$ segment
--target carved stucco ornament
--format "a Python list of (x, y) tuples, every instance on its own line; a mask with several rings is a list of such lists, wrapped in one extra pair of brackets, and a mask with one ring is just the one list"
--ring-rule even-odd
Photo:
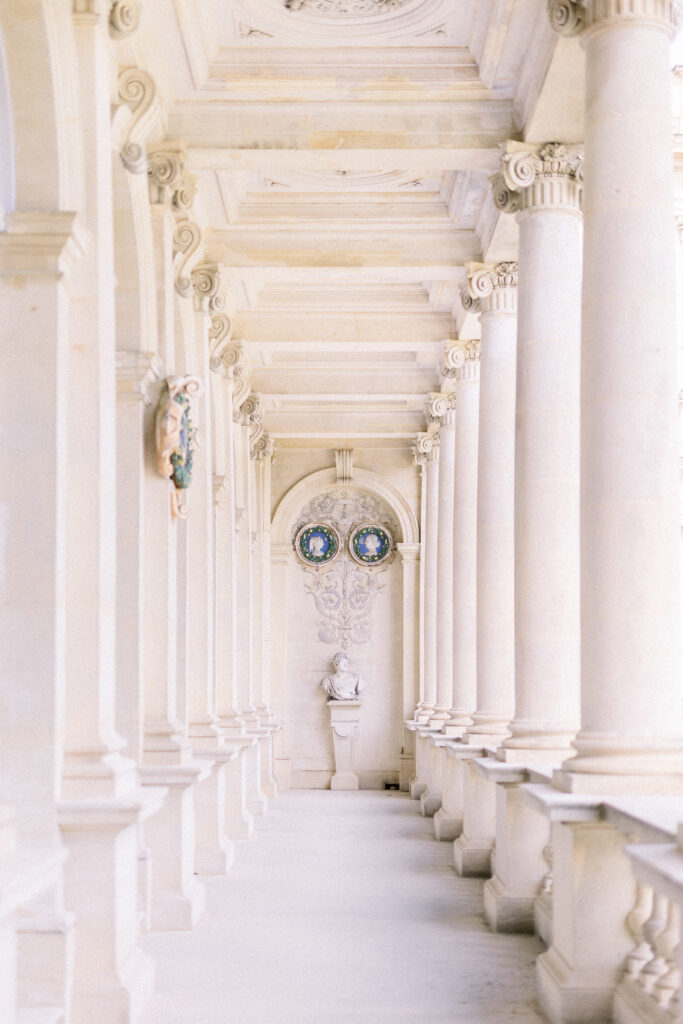
[(119, 99), (130, 108), (132, 114), (120, 152), (122, 161), (127, 169), (133, 173), (144, 173), (147, 169), (147, 160), (145, 140), (161, 118), (162, 111), (161, 102), (152, 76), (142, 68), (133, 66), (123, 69), (118, 77)]
[(138, 0), (115, 0), (112, 4), (109, 19), (109, 30), (112, 38), (124, 38), (135, 32), (139, 25), (141, 5)]
[(190, 398), (203, 394), (203, 384), (197, 376), (170, 376), (166, 380), (167, 389), (160, 401), (156, 417), (156, 445), (157, 467), (161, 476), (170, 480), (174, 485), (171, 492), (171, 509), (173, 518), (187, 518), (188, 511), (180, 496), (191, 485), (194, 452), (198, 446), (197, 431), (191, 420)]
[(285, 7), (290, 11), (306, 10), (325, 15), (358, 17), (388, 13), (396, 10), (403, 6), (409, 0), (285, 0)]

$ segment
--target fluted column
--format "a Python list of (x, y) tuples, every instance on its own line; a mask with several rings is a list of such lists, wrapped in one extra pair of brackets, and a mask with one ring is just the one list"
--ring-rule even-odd
[(669, 0), (590, 0), (585, 6), (557, 0), (550, 4), (551, 22), (560, 32), (581, 33), (586, 56), (583, 331), (581, 389), (581, 542), (582, 728), (576, 740), (577, 756), (565, 763), (567, 786), (604, 790), (607, 785), (624, 786), (615, 776), (629, 775), (637, 786), (680, 787), (683, 775), (680, 699), (679, 543), (675, 254), (669, 44), (680, 18), (680, 4)]
[(437, 656), (436, 618), (437, 610), (438, 506), (439, 476), (439, 444), (438, 435), (425, 433), (419, 436), (416, 446), (416, 459), (423, 460), (426, 492), (425, 507), (426, 517), (423, 523), (424, 553), (425, 560), (423, 613), (424, 617), (424, 687), (422, 714), (431, 716), (436, 704)]
[(429, 722), (441, 730), (449, 719), (452, 696), (453, 662), (453, 636), (452, 632), (453, 602), (453, 516), (456, 415), (454, 393), (439, 392), (431, 396), (428, 405), (429, 416), (439, 423), (439, 452), (437, 529), (438, 545), (436, 564), (437, 589), (436, 610), (436, 704)]
[(481, 346), (477, 510), (477, 707), (467, 734), (474, 742), (497, 742), (507, 736), (507, 725), (514, 711), (514, 447), (517, 304), (517, 263), (506, 262), (492, 266), (469, 264), (468, 279), (471, 296), (479, 299), (481, 310)]
[(453, 633), (453, 676), (450, 718), (446, 726), (446, 732), (458, 735), (471, 723), (477, 696), (476, 618), (477, 583), (476, 570), (477, 505), (480, 341), (459, 341), (447, 348), (442, 365), (442, 374), (454, 378), (457, 409), (455, 449), (453, 511)]
[(499, 207), (519, 209), (519, 295), (517, 365), (515, 473), (515, 716), (500, 754), (507, 759), (562, 759), (578, 729), (580, 696), (579, 503), (581, 292), (581, 154), (557, 142), (531, 147), (511, 142), (503, 158), (501, 179), (507, 189), (496, 192)]

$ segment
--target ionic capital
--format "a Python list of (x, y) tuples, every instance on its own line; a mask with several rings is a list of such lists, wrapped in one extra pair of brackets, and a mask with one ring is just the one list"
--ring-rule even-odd
[(674, 35), (680, 22), (681, 4), (678, 0), (587, 0), (580, 2), (573, 0), (548, 0), (548, 13), (551, 25), (554, 31), (561, 35), (572, 36), (588, 33), (613, 23), (640, 22), (647, 22), (662, 29), (670, 36)]
[(422, 432), (417, 435), (415, 443), (412, 447), (414, 461), (418, 465), (424, 465), (428, 463), (437, 462), (439, 453), (439, 438), (438, 433), (428, 432)]
[(151, 203), (168, 203), (177, 217), (183, 218), (192, 207), (197, 190), (197, 176), (185, 170), (187, 155), (184, 148), (169, 143), (163, 148), (157, 149), (149, 154), (147, 164)]
[(147, 169), (147, 160), (145, 140), (159, 122), (162, 114), (162, 105), (152, 75), (138, 67), (129, 67), (122, 70), (118, 79), (119, 97), (122, 103), (130, 109), (132, 115), (125, 130), (124, 137), (121, 141), (120, 154), (125, 167), (133, 173), (144, 173)]
[(456, 398), (455, 392), (434, 392), (428, 398), (425, 407), (425, 415), (428, 425), (436, 424), (437, 423), (441, 426), (453, 426), (455, 422)]
[(225, 305), (225, 299), (221, 292), (221, 280), (222, 266), (216, 263), (202, 262), (191, 271), (191, 281), (194, 294), (195, 307), (198, 311), (216, 313), (221, 312)]
[(140, 19), (141, 5), (139, 0), (113, 0), (109, 16), (109, 34), (116, 39), (124, 38), (131, 35), (137, 30)]
[(479, 339), (474, 340), (463, 340), (452, 343), (446, 349), (442, 358), (440, 369), (442, 377), (453, 378), (459, 381), (479, 380), (480, 351), (481, 347)]
[(469, 294), (480, 300), (481, 315), (494, 314), (516, 315), (517, 307), (518, 262), (507, 261), (495, 264), (467, 263), (466, 268)]
[(491, 178), (495, 205), (505, 212), (522, 211), (547, 207), (564, 209), (579, 212), (582, 183), (583, 153), (576, 147), (569, 147), (559, 142), (549, 142), (538, 145), (531, 145), (515, 142), (508, 142), (501, 164), (501, 172)]
[(242, 424), (251, 428), (252, 430), (257, 427), (262, 423), (261, 397), (258, 393), (252, 393), (245, 399), (240, 408), (240, 415)]
[(252, 443), (251, 452), (252, 458), (256, 461), (265, 461), (272, 458), (275, 453), (275, 441), (269, 434), (264, 432)]

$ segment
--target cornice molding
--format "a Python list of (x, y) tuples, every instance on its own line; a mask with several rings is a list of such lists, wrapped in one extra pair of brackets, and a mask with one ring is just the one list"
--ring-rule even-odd
[(70, 274), (84, 255), (90, 243), (91, 235), (76, 213), (59, 211), (51, 212), (17, 210), (7, 214), (5, 218), (5, 230), (0, 233), (0, 276), (53, 276), (57, 278)]

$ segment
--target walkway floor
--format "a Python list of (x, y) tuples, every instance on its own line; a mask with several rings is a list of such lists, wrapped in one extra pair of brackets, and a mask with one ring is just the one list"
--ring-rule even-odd
[(533, 960), (541, 948), (536, 937), (492, 934), (482, 919), (482, 881), (459, 878), (451, 868), (452, 844), (434, 840), (431, 820), (420, 817), (418, 805), (405, 794), (394, 792), (295, 791), (278, 796), (266, 817), (257, 821), (257, 837), (238, 846), (235, 864), (229, 876), (207, 879), (207, 910), (194, 933), (155, 933), (144, 942), (157, 961), (157, 992), (145, 1014), (143, 1024), (435, 1024), (540, 1024), (544, 1020), (536, 1004)]

